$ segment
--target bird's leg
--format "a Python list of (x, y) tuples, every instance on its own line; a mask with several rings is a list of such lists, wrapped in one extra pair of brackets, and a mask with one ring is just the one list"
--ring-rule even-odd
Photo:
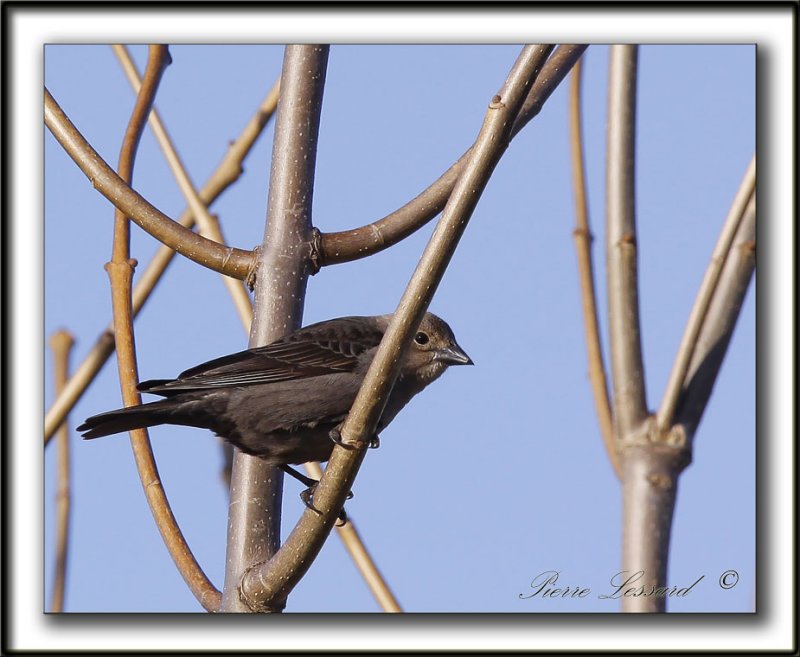
[(304, 475), (288, 465), (281, 465), (279, 468), (303, 484), (310, 489), (314, 487), (319, 483), (318, 480), (312, 478)]
[[(280, 465), (279, 468), (308, 487), (300, 493), (300, 497), (306, 507), (319, 514), (320, 512), (313, 504), (313, 495), (319, 481), (308, 476), (304, 475), (288, 465)], [(342, 522), (339, 526), (344, 525), (347, 521), (347, 515), (343, 507), (338, 515), (338, 519)], [(346, 499), (351, 499), (353, 495), (352, 491), (349, 491)]]

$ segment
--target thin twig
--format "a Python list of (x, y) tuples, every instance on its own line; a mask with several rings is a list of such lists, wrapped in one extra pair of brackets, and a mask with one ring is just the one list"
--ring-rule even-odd
[[(57, 503), (55, 576), (50, 611), (57, 613), (63, 612), (66, 586), (66, 579), (71, 501), (70, 476), (70, 446), (69, 442), (70, 432), (67, 419), (58, 428), (58, 464), (56, 497)], [(74, 341), (73, 336), (65, 330), (59, 330), (50, 338), (50, 344), (53, 354), (55, 390), (57, 395), (68, 380), (70, 354)]]
[(91, 181), (93, 186), (117, 208), (128, 216), (147, 232), (182, 255), (211, 269), (239, 279), (247, 280), (251, 277), (255, 259), (253, 252), (224, 246), (190, 231), (161, 212), (135, 191), (106, 163), (84, 138), (45, 87), (45, 123), (55, 137), (77, 165)]
[(657, 416), (657, 425), (660, 431), (666, 431), (672, 426), (676, 409), (681, 394), (687, 383), (687, 373), (697, 347), (699, 336), (722, 272), (733, 247), (733, 243), (750, 201), (754, 195), (756, 174), (756, 163), (754, 155), (749, 164), (725, 221), (690, 314)]
[[(217, 218), (211, 215), (195, 187), (164, 125), (155, 106), (150, 113), (149, 123), (192, 213), (200, 228), (200, 234), (224, 246), (225, 241)], [(242, 282), (223, 274), (222, 279), (248, 332), (252, 318), (252, 308), (249, 297)], [(113, 45), (112, 47), (135, 93), (138, 93), (141, 83), (139, 74), (125, 46), (121, 45)]]
[[(190, 589), (202, 606), (209, 611), (217, 611), (221, 596), (199, 566), (183, 536), (167, 500), (154, 459), (147, 431), (142, 428), (130, 432), (132, 449), (146, 498), (168, 550)], [(115, 215), (112, 259), (106, 266), (111, 283), (115, 338), (122, 396), (125, 407), (142, 403), (136, 387), (138, 379), (132, 321), (131, 286), (133, 267), (129, 252), (129, 219), (117, 208)], [(119, 174), (128, 185), (131, 180), (136, 149), (147, 120), (162, 74), (170, 59), (166, 46), (151, 46), (143, 83), (135, 104), (120, 154)]]
[[(243, 174), (243, 163), (274, 112), (278, 100), (279, 82), (276, 82), (242, 132), (229, 147), (219, 164), (200, 192), (200, 197), (205, 205), (210, 205)], [(45, 416), (45, 427), (44, 440), (47, 445), (56, 429), (77, 402), (114, 351), (113, 325), (109, 323), (108, 327), (100, 334), (90, 351), (73, 374), (62, 393), (58, 395)], [(140, 276), (133, 290), (133, 312), (134, 318), (141, 309), (175, 255), (170, 247), (162, 245)], [(194, 214), (187, 208), (178, 220), (181, 225), (190, 228), (195, 224)]]
[(275, 605), (284, 600), (310, 566), (326, 539), (352, 485), (365, 453), (366, 447), (397, 377), (404, 353), (440, 281), (491, 173), (508, 145), (511, 127), (546, 56), (541, 47), (527, 46), (517, 60), (499, 95), (493, 98), (470, 159), (422, 256), (383, 338), (341, 432), (342, 438), (352, 449), (335, 446), (327, 468), (315, 491), (314, 502), (317, 511), (306, 510), (279, 552), (268, 562), (252, 568), (242, 580), (241, 593), (249, 600)]
[(574, 234), (577, 255), (589, 373), (600, 430), (612, 468), (620, 480), (621, 474), (617, 444), (613, 429), (607, 382), (607, 378), (600, 337), (591, 246), (593, 239), (589, 223), (581, 122), (581, 95), (582, 59), (572, 69), (569, 101), (571, 154), (576, 213), (576, 226)]

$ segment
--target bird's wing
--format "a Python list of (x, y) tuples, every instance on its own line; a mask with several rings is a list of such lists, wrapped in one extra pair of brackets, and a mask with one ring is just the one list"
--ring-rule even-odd
[(187, 370), (174, 380), (154, 380), (140, 383), (139, 390), (166, 396), (180, 392), (213, 389), (225, 387), (272, 383), (354, 370), (359, 362), (358, 357), (366, 351), (377, 346), (384, 334), (370, 318), (352, 317), (322, 322), (299, 330), (269, 345), (240, 352), (212, 360)]

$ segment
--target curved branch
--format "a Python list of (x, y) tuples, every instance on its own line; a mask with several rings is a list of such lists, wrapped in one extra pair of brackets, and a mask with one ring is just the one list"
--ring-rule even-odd
[(602, 438), (611, 464), (617, 478), (622, 479), (616, 440), (614, 435), (607, 383), (607, 378), (600, 337), (592, 259), (591, 244), (593, 240), (589, 222), (580, 114), (581, 106), (581, 79), (582, 69), (580, 59), (572, 70), (569, 107), (570, 111), (570, 134), (574, 193), (576, 202), (576, 227), (573, 233), (577, 255), (589, 373)]
[[(151, 128), (183, 195), (199, 226), (201, 235), (210, 239), (223, 246), (225, 242), (218, 219), (209, 212), (207, 205), (203, 202), (188, 173), (161, 119), (157, 110), (154, 106), (149, 117)], [(236, 308), (237, 312), (249, 331), (249, 326), (252, 319), (252, 307), (244, 285), (238, 280), (222, 275), (223, 283), (227, 288)], [(113, 44), (112, 48), (119, 61), (125, 74), (135, 93), (139, 91), (141, 84), (140, 76), (125, 46)]]
[[(166, 546), (178, 569), (192, 592), (205, 609), (217, 612), (221, 596), (199, 566), (183, 536), (167, 500), (154, 458), (147, 431), (140, 429), (130, 432), (132, 449), (144, 492), (152, 513)], [(115, 212), (114, 240), (112, 260), (106, 266), (111, 282), (115, 337), (122, 395), (125, 406), (139, 405), (141, 399), (136, 387), (138, 379), (132, 316), (131, 293), (133, 269), (129, 255), (129, 220), (118, 208)], [(120, 177), (130, 183), (136, 150), (154, 100), (160, 79), (170, 58), (166, 46), (151, 46), (147, 67), (120, 153)]]
[[(219, 164), (200, 192), (200, 198), (208, 207), (230, 186), (240, 177), (244, 170), (242, 164), (274, 112), (278, 98), (279, 83), (277, 81), (242, 132), (229, 147)], [(113, 325), (109, 324), (107, 328), (99, 335), (90, 351), (75, 371), (64, 389), (57, 397), (46, 413), (44, 439), (46, 446), (58, 427), (77, 402), (114, 351)], [(169, 247), (162, 245), (139, 278), (133, 290), (133, 317), (138, 314), (175, 255), (175, 251)], [(177, 221), (189, 229), (196, 223), (191, 209), (186, 209)]]
[[(347, 262), (362, 258), (390, 247), (425, 225), (442, 211), (471, 155), (471, 147), (429, 187), (402, 207), (376, 222), (351, 230), (321, 234), (320, 259), (322, 266)], [(543, 64), (542, 69), (511, 129), (511, 139), (533, 118), (537, 115), (546, 101), (587, 47), (583, 45), (563, 45)], [(554, 46), (541, 46), (539, 56), (546, 58)]]
[(252, 252), (224, 246), (200, 236), (177, 223), (161, 212), (130, 187), (97, 153), (74, 126), (45, 87), (45, 123), (55, 137), (78, 166), (91, 181), (93, 186), (118, 208), (151, 235), (177, 252), (211, 269), (235, 278), (246, 280), (251, 276), (255, 260)]
[(270, 561), (255, 566), (246, 573), (241, 585), (243, 597), (272, 605), (282, 602), (307, 570), (321, 548), (335, 521), (364, 457), (368, 439), (372, 435), (399, 372), (399, 368), (414, 331), (422, 318), (493, 170), (509, 143), (512, 123), (519, 111), (541, 64), (541, 50), (528, 45), (520, 55), (499, 95), (493, 98), (468, 164), (463, 173), (399, 303), (341, 431), (342, 438), (352, 449), (335, 448), (314, 495), (314, 504), (318, 512), (306, 510), (280, 550)]

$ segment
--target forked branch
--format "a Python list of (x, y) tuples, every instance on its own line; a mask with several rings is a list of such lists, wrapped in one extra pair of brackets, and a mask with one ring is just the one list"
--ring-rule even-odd
[(305, 573), (321, 548), (343, 504), (365, 454), (365, 450), (398, 374), (403, 355), (439, 283), (492, 171), (509, 143), (512, 125), (543, 62), (547, 52), (543, 47), (527, 46), (520, 55), (500, 93), (493, 98), (469, 161), (421, 258), (380, 345), (341, 432), (342, 437), (353, 449), (335, 447), (327, 468), (315, 492), (314, 503), (319, 513), (306, 510), (280, 550), (272, 559), (249, 570), (241, 582), (241, 595), (253, 603), (271, 606), (280, 604)]

